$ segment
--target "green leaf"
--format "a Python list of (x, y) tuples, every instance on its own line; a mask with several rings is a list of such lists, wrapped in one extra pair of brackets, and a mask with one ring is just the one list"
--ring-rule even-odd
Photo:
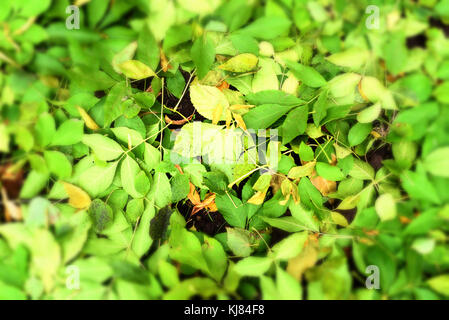
[(124, 151), (118, 143), (111, 139), (105, 136), (98, 134), (85, 134), (82, 139), (83, 143), (91, 148), (95, 154), (97, 158), (103, 161), (108, 161), (117, 159), (121, 155), (122, 155)]
[(127, 87), (125, 82), (117, 82), (111, 89), (106, 99), (104, 106), (104, 126), (105, 128), (109, 127), (112, 122), (116, 119), (121, 116), (121, 110), (120, 106), (125, 95), (127, 91)]
[(445, 274), (443, 274), (431, 278), (427, 280), (427, 284), (434, 290), (439, 293), (445, 296), (449, 296), (449, 275)]
[(143, 213), (144, 209), (144, 200), (142, 199), (132, 199), (127, 203), (126, 208), (126, 219), (133, 225), (134, 225)]
[(278, 299), (294, 300), (298, 300), (302, 299), (302, 288), (300, 282), (288, 273), (279, 267), (276, 267), (276, 284), (279, 295)]
[(118, 139), (124, 143), (128, 144), (126, 145), (136, 146), (140, 145), (144, 140), (143, 136), (137, 131), (133, 129), (131, 129), (127, 127), (115, 127), (117, 128), (112, 128), (111, 130)]
[(24, 183), (20, 192), (20, 198), (27, 199), (33, 198), (35, 196), (46, 186), (49, 179), (49, 172), (43, 172), (32, 170), (28, 175)]
[(64, 154), (58, 151), (48, 151), (48, 150), (44, 152), (44, 157), (48, 168), (50, 172), (54, 174), (60, 179), (65, 179), (70, 177), (72, 173), (72, 166), (70, 162)]
[(437, 100), (441, 103), (445, 104), (449, 104), (449, 93), (448, 95), (449, 89), (449, 81), (445, 81), (436, 88), (433, 93)]
[(70, 119), (61, 124), (53, 136), (51, 143), (52, 146), (66, 146), (75, 144), (81, 141), (83, 136), (83, 130), (84, 122), (79, 120)]
[(340, 52), (335, 53), (325, 58), (330, 62), (339, 66), (346, 67), (353, 69), (358, 69), (364, 65), (369, 57), (369, 51), (364, 49), (356, 48), (350, 48), (350, 49)]
[(233, 270), (242, 276), (250, 276), (257, 277), (263, 275), (271, 266), (273, 262), (270, 258), (264, 257), (255, 257), (251, 256), (243, 259), (237, 262)]
[(247, 127), (251, 129), (263, 129), (267, 128), (286, 113), (294, 107), (290, 106), (287, 106), (275, 104), (264, 104), (252, 109), (243, 116), (244, 121)]
[(344, 179), (345, 177), (340, 168), (331, 165), (327, 163), (321, 162), (317, 162), (316, 165), (316, 170), (318, 175), (326, 179), (326, 180), (335, 181), (340, 181)]
[(186, 264), (192, 267), (203, 271), (207, 273), (210, 272), (206, 261), (203, 255), (201, 244), (197, 237), (193, 233), (188, 231), (184, 227), (178, 226), (173, 228), (170, 234), (169, 242), (170, 248), (170, 258), (171, 258), (181, 263)]
[(39, 115), (39, 116), (35, 126), (35, 136), (37, 141), (40, 146), (44, 147), (50, 144), (53, 138), (56, 131), (55, 122), (54, 118), (48, 113), (43, 113)]
[(292, 258), (297, 256), (302, 250), (305, 243), (308, 237), (308, 232), (300, 232), (296, 233), (290, 235), (276, 244), (272, 247), (273, 257), (278, 260), (288, 260)]
[(137, 56), (138, 60), (149, 66), (152, 70), (156, 69), (159, 63), (160, 57), (160, 52), (158, 47), (157, 42), (149, 28), (147, 24), (144, 24), (139, 34), (137, 42), (138, 46), (137, 47)]
[(97, 232), (100, 233), (109, 225), (112, 223), (113, 217), (113, 212), (111, 207), (103, 202), (103, 201), (99, 199), (94, 199), (90, 205), (88, 212), (94, 227)]
[(391, 35), (386, 43), (383, 48), (383, 52), (386, 64), (387, 69), (394, 75), (396, 75), (402, 71), (405, 67), (407, 63), (408, 54), (405, 41), (405, 37), (403, 33), (396, 32)]
[(306, 144), (302, 141), (299, 147), (299, 156), (302, 161), (311, 161), (315, 159), (314, 153), (311, 147)]
[(158, 149), (147, 143), (145, 143), (144, 160), (146, 164), (150, 170), (156, 168), (157, 166), (160, 162), (160, 153)]
[(50, 231), (45, 229), (37, 229), (33, 231), (33, 240), (30, 246), (32, 261), (32, 271), (39, 275), (46, 291), (50, 291), (55, 286), (56, 275), (61, 263), (61, 250), (59, 245)]
[(254, 76), (251, 85), (252, 91), (255, 92), (270, 90), (278, 90), (280, 85), (279, 80), (277, 76), (277, 70), (278, 66), (275, 64), (274, 60), (266, 58), (260, 58), (259, 63), (260, 68)]
[(290, 202), (289, 208), (293, 218), (300, 224), (303, 226), (303, 229), (312, 231), (319, 232), (319, 224), (317, 219), (315, 218), (314, 213), (312, 210), (307, 210), (303, 205), (299, 203), (297, 204), (292, 201), (293, 202)]
[(166, 174), (162, 172), (156, 172), (154, 176), (153, 184), (153, 188), (150, 192), (154, 197), (156, 206), (161, 208), (171, 203), (172, 199), (172, 192), (169, 180)]
[(214, 63), (215, 59), (215, 48), (211, 40), (206, 36), (205, 37), (199, 38), (193, 43), (191, 50), (191, 56), (197, 69), (197, 73), (199, 78), (200, 79), (204, 78), (211, 68)]
[(375, 174), (374, 170), (371, 166), (371, 165), (365, 162), (358, 159), (354, 159), (354, 163), (352, 168), (349, 173), (351, 177), (363, 180), (370, 180), (374, 179), (374, 174)]
[(90, 196), (95, 197), (101, 194), (109, 188), (113, 181), (118, 163), (118, 161), (104, 165), (95, 165), (88, 168), (79, 176), (79, 183), (80, 187), (86, 191)]
[(129, 60), (119, 64), (118, 67), (123, 74), (127, 77), (132, 79), (139, 80), (144, 79), (150, 77), (157, 76), (153, 70), (148, 66), (141, 62), (137, 60)]
[(240, 199), (230, 194), (217, 194), (216, 197), (215, 202), (217, 206), (219, 211), (220, 211), (224, 218), (231, 226), (235, 227), (244, 228), (246, 224), (247, 213)]
[(381, 111), (381, 105), (379, 102), (363, 110), (359, 113), (357, 115), (357, 121), (361, 123), (370, 123), (378, 119), (379, 116)]
[(370, 123), (356, 123), (350, 130), (348, 134), (348, 138), (350, 146), (354, 146), (358, 145), (363, 142), (370, 133), (372, 129), (372, 124)]
[(165, 234), (169, 224), (170, 220), (170, 218), (173, 212), (170, 208), (171, 207), (166, 206), (160, 210), (159, 211), (151, 220), (150, 225), (150, 235), (153, 241), (159, 241), (164, 240)]
[(248, 26), (238, 31), (247, 34), (255, 38), (263, 40), (269, 40), (274, 39), (279, 36), (287, 32), (291, 25), (291, 21), (283, 17), (277, 16), (266, 16), (258, 19), (253, 22)]
[(291, 61), (286, 61), (286, 65), (297, 79), (301, 81), (308, 86), (313, 88), (325, 86), (326, 81), (320, 73), (313, 68), (309, 66), (302, 65), (302, 64)]
[(427, 171), (436, 176), (449, 177), (449, 147), (443, 147), (437, 149), (433, 151), (425, 157), (424, 162), (424, 166)]
[(292, 110), (288, 113), (284, 122), (282, 126), (282, 141), (284, 145), (288, 143), (298, 136), (304, 133), (307, 126), (308, 113), (308, 109), (305, 105), (301, 107), (298, 107)]
[(321, 123), (322, 120), (326, 117), (327, 113), (328, 103), (327, 105), (328, 90), (326, 90), (320, 94), (317, 100), (314, 104), (313, 107), (313, 112), (314, 110), (313, 116), (314, 124), (318, 127)]
[(239, 257), (246, 257), (250, 255), (253, 250), (252, 249), (250, 236), (248, 231), (243, 229), (237, 228), (230, 228), (226, 228), (227, 234), (227, 245), (231, 250), (233, 254)]
[(136, 161), (129, 156), (127, 156), (123, 161), (121, 165), (121, 179), (122, 185), (124, 189), (128, 194), (134, 198), (143, 198), (145, 195), (141, 193), (137, 190), (136, 185), (137, 176), (141, 171)]
[(279, 90), (265, 90), (254, 93), (246, 94), (245, 98), (249, 104), (257, 105), (268, 104), (278, 104), (288, 106), (297, 106), (301, 105), (305, 103), (304, 101), (292, 95)]
[(202, 252), (208, 266), (209, 271), (211, 276), (218, 282), (220, 282), (224, 274), (225, 274), (228, 263), (227, 260), (227, 256), (222, 246), (219, 241), (213, 238), (204, 235), (204, 242), (202, 246)]
[(150, 222), (153, 218), (155, 214), (155, 210), (154, 206), (152, 202), (147, 202), (146, 207), (139, 221), (133, 240), (131, 247), (134, 252), (140, 258), (149, 250), (151, 245), (153, 241), (150, 235)]
[(189, 193), (190, 189), (189, 179), (186, 175), (178, 174), (172, 178), (171, 182), (172, 198), (172, 202), (176, 202), (180, 201), (185, 198), (186, 198)]
[(274, 227), (288, 232), (297, 232), (307, 230), (303, 224), (298, 222), (299, 221), (290, 216), (278, 218), (273, 218), (265, 217), (261, 216), (260, 218), (265, 222)]

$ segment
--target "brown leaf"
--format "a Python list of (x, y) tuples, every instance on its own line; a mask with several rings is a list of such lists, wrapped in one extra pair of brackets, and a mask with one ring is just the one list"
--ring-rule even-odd
[(333, 192), (336, 191), (336, 182), (334, 181), (330, 181), (325, 179), (320, 176), (315, 176), (310, 179), (310, 180), (314, 186), (318, 189), (323, 196), (327, 196), (328, 194)]
[(191, 120), (193, 116), (193, 114), (187, 118), (179, 120), (174, 120), (170, 119), (166, 114), (165, 117), (165, 122), (168, 124), (178, 125), (182, 125)]
[(18, 221), (23, 219), (22, 215), (21, 208), (14, 203), (13, 201), (9, 200), (6, 190), (2, 186), (1, 190), (2, 200), (4, 208), (5, 218), (6, 222), (14, 221)]
[(24, 173), (21, 167), (22, 166), (20, 163), (15, 165), (10, 163), (5, 165), (0, 166), (0, 181), (6, 190), (7, 194), (9, 198), (14, 199), (18, 198), (21, 188), (23, 184), (23, 179)]
[(169, 70), (167, 69), (172, 69), (172, 67), (169, 63), (163, 50), (160, 47), (160, 56), (161, 66), (163, 71), (166, 72)]
[(228, 89), (230, 85), (225, 81), (221, 82), (218, 86), (216, 86), (219, 90), (223, 91), (224, 89)]

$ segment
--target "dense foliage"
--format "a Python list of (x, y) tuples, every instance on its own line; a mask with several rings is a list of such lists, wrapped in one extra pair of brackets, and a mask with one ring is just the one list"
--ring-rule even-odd
[(449, 32), (449, 0), (392, 1), (298, 0), (80, 0), (72, 3), (67, 0), (2, 0), (0, 15), (0, 182), (2, 205), (0, 211), (0, 299), (187, 299), (191, 298), (250, 299), (440, 299), (449, 297)]

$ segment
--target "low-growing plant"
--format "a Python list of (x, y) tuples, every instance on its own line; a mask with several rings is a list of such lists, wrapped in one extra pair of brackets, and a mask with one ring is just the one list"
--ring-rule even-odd
[(0, 299), (443, 299), (449, 297), (449, 137), (449, 2), (445, 0), (396, 1), (288, 0), (140, 0), (123, 1), (91, 0), (70, 2), (66, 0), (19, 1), (3, 0), (0, 18), (0, 178), (2, 206), (0, 213)]

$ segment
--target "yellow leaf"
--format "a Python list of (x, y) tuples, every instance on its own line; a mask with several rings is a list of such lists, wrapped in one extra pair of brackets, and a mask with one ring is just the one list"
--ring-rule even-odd
[(238, 127), (242, 128), (245, 132), (247, 129), (246, 125), (241, 115), (237, 113), (233, 113), (233, 116), (237, 123)]
[(316, 243), (312, 241), (308, 241), (308, 243), (303, 249), (299, 255), (289, 260), (287, 267), (287, 272), (297, 280), (300, 280), (304, 272), (308, 269), (314, 266), (318, 260), (318, 247)]
[(119, 68), (124, 75), (129, 78), (139, 80), (150, 77), (154, 76), (158, 77), (157, 76), (153, 70), (148, 66), (141, 62), (137, 60), (128, 60), (118, 65)]
[(247, 202), (255, 205), (261, 205), (264, 201), (268, 188), (264, 191), (259, 191), (254, 194)]
[(198, 112), (204, 117), (212, 121), (217, 108), (221, 108), (222, 112), (218, 117), (218, 121), (222, 121), (226, 119), (226, 111), (228, 111), (229, 103), (224, 93), (217, 88), (216, 87), (197, 84), (192, 84), (190, 87), (190, 97), (193, 105)]
[(257, 66), (258, 61), (258, 57), (253, 54), (247, 53), (243, 53), (232, 58), (223, 64), (219, 66), (219, 69), (232, 72), (238, 72), (238, 73), (251, 71), (252, 70)]
[(80, 106), (76, 106), (77, 109), (80, 114), (81, 117), (85, 123), (88, 128), (92, 130), (98, 130), (99, 128), (99, 127), (86, 111), (81, 107)]
[(223, 106), (221, 105), (217, 105), (217, 107), (213, 110), (212, 123), (213, 124), (218, 124), (219, 121), (223, 112)]
[(331, 212), (331, 217), (334, 223), (341, 226), (346, 227), (348, 226), (348, 222), (345, 217), (341, 214), (337, 212)]
[(73, 207), (79, 209), (84, 209), (89, 207), (91, 202), (91, 200), (89, 196), (85, 191), (78, 187), (69, 183), (65, 182), (63, 182), (64, 188), (69, 197), (69, 204)]

